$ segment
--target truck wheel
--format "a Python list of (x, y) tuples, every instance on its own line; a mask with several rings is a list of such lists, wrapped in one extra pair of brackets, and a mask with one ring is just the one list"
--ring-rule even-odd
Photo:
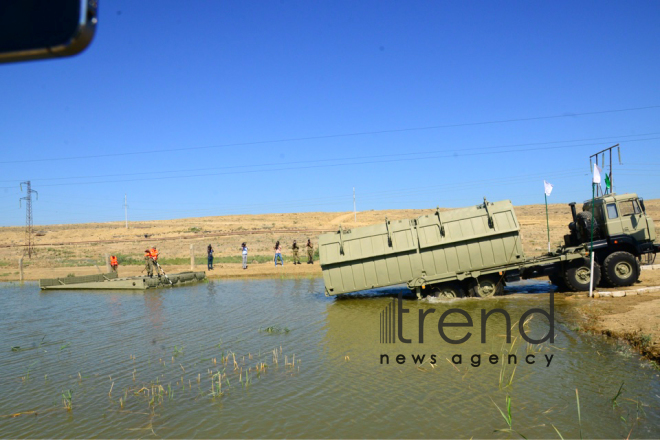
[(611, 254), (604, 260), (604, 276), (608, 284), (617, 287), (630, 286), (640, 277), (639, 263), (633, 254), (623, 251), (619, 251)]
[(471, 297), (490, 297), (496, 295), (501, 295), (503, 292), (504, 284), (499, 276), (488, 275), (477, 278), (470, 279), (468, 285), (468, 292)]
[(558, 291), (560, 292), (564, 292), (568, 290), (569, 290), (563, 278), (558, 274), (550, 274), (548, 277), (551, 283), (552, 284), (556, 286)]
[(462, 286), (458, 283), (453, 283), (443, 283), (433, 288), (432, 293), (435, 298), (443, 298), (447, 299), (456, 298), (461, 298), (465, 296), (465, 292)]
[[(588, 291), (590, 284), (590, 261), (587, 259), (583, 259), (571, 265), (564, 271), (564, 279), (568, 288), (573, 291)], [(593, 285), (597, 286), (601, 278), (601, 271), (598, 263), (594, 262), (594, 270)]]

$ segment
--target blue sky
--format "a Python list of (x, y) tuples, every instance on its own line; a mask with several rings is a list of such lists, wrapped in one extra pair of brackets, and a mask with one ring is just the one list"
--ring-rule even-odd
[(358, 211), (373, 209), (471, 206), (487, 196), (489, 200), (511, 199), (515, 204), (543, 203), (543, 178), (556, 185), (550, 202), (565, 203), (590, 197), (589, 154), (620, 142), (624, 166), (615, 161), (614, 178), (616, 192), (636, 191), (646, 198), (660, 198), (658, 182), (660, 162), (659, 2), (495, 2), (283, 1), (135, 2), (102, 0), (96, 37), (87, 51), (73, 58), (0, 65), (0, 125), (1, 131), (0, 226), (24, 225), (25, 211), (19, 208), (20, 182), (29, 179), (40, 195), (33, 208), (35, 224), (119, 221), (124, 219), (124, 194), (128, 194), (129, 220), (144, 220), (249, 213), (352, 210), (352, 188), (356, 186)]

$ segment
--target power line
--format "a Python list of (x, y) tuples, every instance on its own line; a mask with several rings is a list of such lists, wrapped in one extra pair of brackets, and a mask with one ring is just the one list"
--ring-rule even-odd
[(634, 111), (647, 110), (660, 108), (660, 105), (649, 106), (576, 113), (566, 113), (559, 115), (540, 116), (523, 118), (517, 118), (487, 121), (435, 125), (430, 126), (383, 130), (335, 134), (267, 140), (194, 147), (187, 147), (118, 153), (109, 153), (97, 155), (74, 156), (55, 158), (45, 158), (8, 161), (0, 161), (1, 164), (43, 162), (102, 158), (159, 153), (187, 151), (258, 145), (313, 140), (329, 139), (347, 137), (406, 132), (430, 130), (436, 129), (464, 127), (530, 121), (556, 119), (572, 117), (607, 114)]
[[(448, 192), (454, 193), (459, 190), (488, 187), (488, 188), (512, 185), (529, 182), (531, 179), (552, 178), (556, 180), (583, 175), (588, 175), (587, 171), (580, 168), (573, 168), (555, 172), (532, 173), (508, 177), (492, 179), (472, 180), (468, 182), (457, 182), (395, 189), (390, 190), (361, 193), (361, 200), (368, 202), (383, 200), (394, 200), (400, 198), (414, 196), (420, 194), (428, 194), (430, 190), (437, 191), (441, 194)], [(251, 203), (229, 205), (225, 204), (216, 206), (205, 206), (204, 208), (166, 209), (132, 208), (134, 211), (145, 212), (193, 212), (197, 213), (210, 212), (217, 213), (219, 209), (226, 213), (232, 210), (259, 210), (271, 205), (263, 203)], [(345, 195), (332, 196), (287, 200), (277, 203), (277, 208), (289, 208), (301, 206), (317, 206), (340, 205), (345, 204)], [(112, 213), (112, 209), (108, 208), (104, 212)], [(142, 205), (145, 203), (133, 202)], [(439, 198), (444, 201), (444, 196)], [(66, 203), (61, 206), (70, 205)], [(90, 197), (90, 201), (95, 200)], [(437, 204), (437, 200), (432, 202)]]
[[(447, 183), (414, 187), (400, 188), (393, 190), (375, 191), (362, 194), (367, 198), (375, 196), (387, 196), (395, 194), (414, 192), (420, 191), (427, 192), (428, 190), (435, 189), (467, 188), (472, 186), (476, 186), (498, 184), (512, 182), (526, 181), (534, 177), (557, 177), (577, 175), (582, 168), (574, 167), (576, 168), (562, 169), (561, 171), (537, 173), (519, 174), (515, 176), (503, 177), (492, 179), (470, 180), (469, 182)], [(335, 196), (321, 196), (309, 198), (296, 199), (284, 201), (283, 204), (332, 201), (330, 200), (340, 201), (345, 199), (345, 195), (337, 195)], [(89, 207), (89, 204), (82, 203), (75, 204), (67, 201), (64, 205), (69, 206), (78, 206)], [(260, 208), (261, 204), (242, 204), (237, 206), (245, 207), (256, 206)], [(86, 199), (78, 199), (84, 202), (86, 200), (91, 202), (100, 200), (95, 197)], [(141, 206), (147, 205), (154, 202), (139, 202)], [(144, 211), (150, 209), (140, 208), (133, 208), (138, 211)], [(213, 206), (209, 206), (203, 209), (217, 209)], [(176, 204), (179, 205), (185, 204), (184, 201)], [(196, 205), (199, 203), (189, 203), (189, 205)], [(43, 203), (53, 203), (48, 200)], [(108, 208), (108, 212), (111, 212), (111, 208)], [(156, 202), (160, 207), (161, 203)], [(228, 205), (222, 204), (223, 207)]]
[[(576, 176), (584, 173), (576, 172), (583, 168), (573, 168), (555, 172), (547, 172), (504, 177), (459, 183), (432, 185), (427, 185), (420, 187), (401, 188), (394, 190), (379, 191), (363, 193), (363, 200), (369, 202), (381, 200), (413, 196), (420, 193), (426, 193), (430, 190), (456, 191), (458, 188), (463, 190), (487, 186), (503, 186), (525, 182), (534, 177), (548, 177), (559, 178)], [(339, 201), (344, 199), (344, 196), (323, 196), (311, 198), (290, 200), (276, 203), (279, 207), (298, 206), (316, 206), (339, 205)], [(189, 212), (194, 211), (203, 212), (232, 209), (247, 209), (251, 208), (260, 209), (267, 206), (262, 203), (253, 203), (228, 206), (224, 204), (216, 207), (210, 206), (203, 208), (195, 208), (196, 204), (191, 204), (192, 208), (177, 210), (168, 209), (167, 212)], [(147, 212), (162, 212), (164, 210), (144, 208), (136, 208), (136, 211)], [(64, 204), (55, 202), (59, 206), (70, 206), (69, 201)], [(90, 202), (99, 200), (96, 198), (89, 198)], [(79, 204), (78, 206), (89, 206), (89, 204)], [(151, 202), (139, 203), (143, 206)]]
[[(473, 153), (460, 153), (455, 151), (450, 154), (430, 154), (422, 157), (389, 159), (355, 162), (287, 167), (222, 172), (169, 176), (146, 177), (142, 178), (117, 180), (108, 180), (81, 182), (75, 182), (59, 183), (40, 185), (43, 187), (66, 186), (85, 184), (126, 183), (131, 182), (165, 180), (226, 175), (249, 174), (278, 171), (283, 171), (305, 169), (312, 169), (353, 165), (368, 165), (370, 164), (425, 160), (432, 159), (466, 157), (499, 154), (528, 152), (532, 151), (562, 149), (586, 146), (602, 145), (601, 141), (596, 143), (588, 143), (548, 147), (528, 148), (521, 148), (505, 150)], [(640, 139), (631, 139), (626, 142), (637, 142), (660, 139), (660, 136)], [(137, 173), (134, 175), (140, 175), (143, 173)], [(10, 187), (0, 187), (1, 188), (12, 188)]]
[[(226, 170), (256, 167), (294, 165), (344, 161), (353, 160), (401, 157), (417, 155), (434, 154), (445, 152), (452, 152), (457, 150), (445, 149), (416, 152), (360, 156), (338, 158), (283, 162), (242, 165), (234, 165), (219, 167), (206, 168), (147, 171), (143, 171), (132, 173), (123, 173), (96, 175), (58, 177), (35, 179), (31, 180), (42, 182), (47, 181), (80, 179), (117, 177), (154, 174), (161, 175), (168, 173), (176, 173), (205, 171)], [(633, 137), (652, 136), (660, 134), (660, 132), (622, 135), (613, 135), (601, 137), (570, 139), (566, 140), (524, 143), (482, 147), (462, 148), (459, 151), (467, 151), (490, 150), (496, 149), (569, 143), (603, 140), (609, 140)], [(17, 179), (0, 180), (0, 182), (13, 182)]]

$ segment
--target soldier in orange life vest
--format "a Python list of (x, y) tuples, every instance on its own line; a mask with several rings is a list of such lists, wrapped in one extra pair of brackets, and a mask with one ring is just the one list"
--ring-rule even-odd
[(117, 272), (118, 266), (118, 261), (116, 256), (112, 255), (110, 258), (110, 264), (113, 272)]
[(161, 276), (159, 272), (157, 263), (158, 255), (158, 251), (157, 249), (154, 245), (150, 250), (150, 257), (152, 262), (153, 268), (158, 276), (159, 277)]
[(149, 249), (145, 249), (145, 256), (144, 256), (146, 264), (145, 269), (146, 267), (147, 275), (150, 277), (154, 276), (153, 275), (153, 268), (154, 264), (152, 259), (151, 256), (151, 252)]

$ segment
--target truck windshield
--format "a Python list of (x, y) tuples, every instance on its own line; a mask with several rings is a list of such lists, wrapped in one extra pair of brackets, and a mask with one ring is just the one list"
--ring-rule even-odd
[(641, 213), (641, 211), (638, 204), (636, 200), (628, 200), (630, 201), (620, 202), (621, 214), (622, 216), (637, 214)]

